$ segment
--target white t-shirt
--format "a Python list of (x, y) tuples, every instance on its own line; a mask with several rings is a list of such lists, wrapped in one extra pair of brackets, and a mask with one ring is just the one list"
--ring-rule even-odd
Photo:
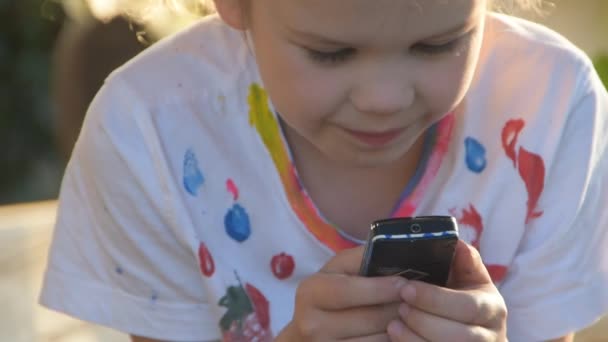
[[(338, 250), (356, 245), (325, 221), (300, 184), (282, 133), (261, 85), (255, 61), (241, 34), (212, 15), (181, 33), (158, 43), (111, 75), (91, 106), (62, 185), (57, 223), (40, 303), (58, 311), (133, 334), (174, 341), (224, 340), (259, 341), (275, 336), (292, 317), (295, 291), (299, 281), (320, 269)], [(535, 341), (558, 337), (587, 326), (608, 309), (608, 96), (586, 56), (560, 36), (544, 27), (511, 17), (492, 14), (488, 20), (478, 69), (462, 113), (448, 115), (433, 127), (428, 137), (422, 162), (394, 211), (394, 216), (453, 215), (458, 219), (462, 238), (478, 248), (509, 308), (508, 333), (512, 341)]]

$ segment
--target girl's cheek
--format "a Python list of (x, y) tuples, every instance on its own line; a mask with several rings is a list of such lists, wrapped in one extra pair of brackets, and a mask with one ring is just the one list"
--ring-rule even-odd
[(444, 65), (444, 66), (429, 68), (421, 73), (419, 77), (419, 84), (418, 95), (421, 96), (426, 105), (432, 112), (439, 113), (449, 111), (461, 97), (463, 84), (460, 73), (456, 71), (456, 65)]

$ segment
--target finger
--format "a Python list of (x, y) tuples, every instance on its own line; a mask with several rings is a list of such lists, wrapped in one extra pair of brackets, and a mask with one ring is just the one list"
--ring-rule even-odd
[(333, 273), (353, 275), (358, 275), (360, 267), (363, 257), (364, 250), (364, 246), (360, 246), (358, 247), (352, 248), (344, 250), (336, 254), (320, 271), (326, 273)]
[(500, 322), (506, 318), (506, 306), (503, 299), (493, 285), (489, 287), (476, 290), (456, 290), (437, 286), (417, 281), (411, 281), (401, 290), (401, 298), (409, 305), (425, 312), (452, 320), (464, 323), (485, 326), (496, 322)]
[(342, 339), (354, 338), (364, 336), (373, 336), (385, 333), (389, 322), (399, 319), (399, 302), (387, 305), (381, 305), (362, 307), (346, 310), (339, 312), (332, 312), (327, 314), (332, 316), (330, 321), (325, 322), (329, 336), (336, 336)]
[(388, 325), (390, 321), (400, 319), (398, 311), (400, 303), (395, 303), (384, 305), (362, 307), (340, 311), (323, 311), (313, 310), (302, 313), (297, 313), (292, 325), (304, 340), (320, 340), (335, 339), (346, 340), (368, 336), (370, 337), (385, 334)]
[(410, 329), (417, 335), (428, 341), (468, 341), (472, 342), (481, 341), (492, 341), (496, 340), (496, 334), (490, 330), (477, 325), (469, 325), (454, 321), (430, 314), (407, 305), (403, 304), (399, 311), (402, 319), (406, 326)]
[(401, 277), (364, 277), (335, 274), (318, 273), (302, 281), (299, 287), (296, 296), (296, 301), (303, 303), (305, 307), (310, 305), (323, 310), (339, 310), (356, 307), (376, 305), (392, 303), (401, 301), (400, 292), (401, 288), (407, 283), (407, 280)]
[(390, 338), (389, 337), (386, 333), (381, 333), (383, 334), (377, 334), (369, 336), (359, 337), (342, 340), (339, 341), (350, 342), (390, 342)]
[(491, 277), (483, 263), (479, 252), (473, 247), (460, 240), (457, 243), (448, 286), (454, 288), (471, 288), (482, 285), (492, 283)]
[(423, 338), (419, 336), (402, 322), (401, 320), (397, 320), (390, 323), (387, 330), (391, 342), (427, 342)]

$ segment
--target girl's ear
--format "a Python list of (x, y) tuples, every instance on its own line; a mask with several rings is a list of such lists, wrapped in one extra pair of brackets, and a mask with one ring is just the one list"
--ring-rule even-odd
[(218, 13), (222, 20), (235, 29), (243, 31), (247, 28), (244, 8), (243, 7), (243, 0), (214, 0), (215, 6)]

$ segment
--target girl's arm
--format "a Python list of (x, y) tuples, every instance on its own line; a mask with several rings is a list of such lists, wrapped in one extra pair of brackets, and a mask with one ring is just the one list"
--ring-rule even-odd
[(574, 341), (574, 334), (568, 334), (568, 335), (549, 341), (550, 342), (570, 342)]

